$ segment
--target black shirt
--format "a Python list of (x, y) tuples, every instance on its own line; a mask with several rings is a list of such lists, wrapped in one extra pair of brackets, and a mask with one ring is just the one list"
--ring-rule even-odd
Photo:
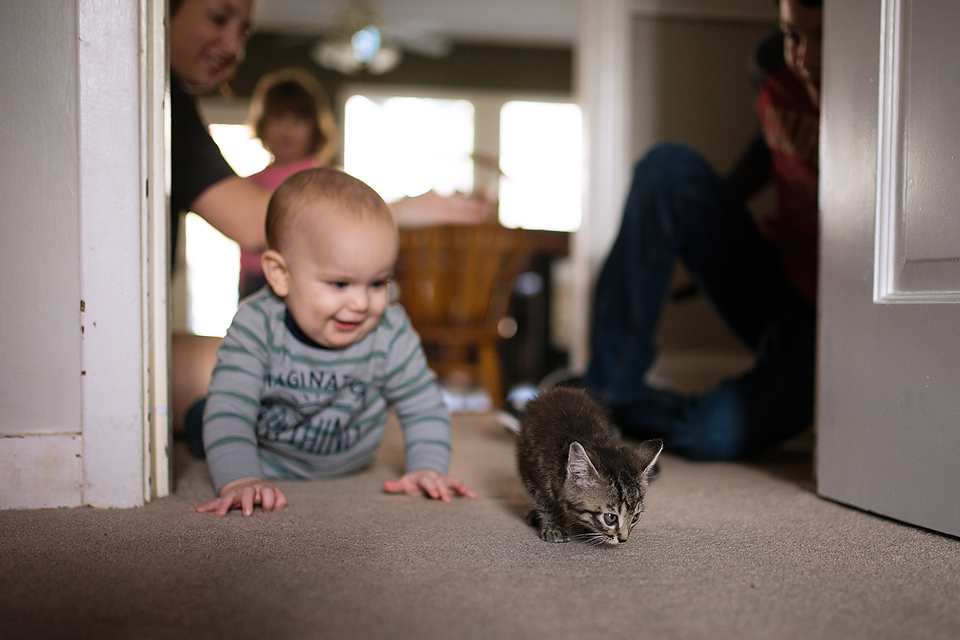
[(223, 157), (219, 148), (210, 135), (199, 114), (194, 97), (186, 93), (178, 79), (171, 74), (171, 193), (170, 197), (171, 219), (171, 246), (175, 249), (181, 213), (189, 210), (190, 206), (203, 191), (220, 180), (237, 175)]

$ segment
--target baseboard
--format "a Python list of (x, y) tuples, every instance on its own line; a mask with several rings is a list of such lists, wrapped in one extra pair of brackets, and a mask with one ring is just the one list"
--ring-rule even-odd
[(72, 434), (54, 434), (50, 435), (27, 435), (0, 438), (0, 509), (75, 507), (82, 505), (82, 489), (83, 473), (81, 436)]

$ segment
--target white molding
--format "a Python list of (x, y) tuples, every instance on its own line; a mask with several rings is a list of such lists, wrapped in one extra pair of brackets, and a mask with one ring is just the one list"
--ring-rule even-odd
[(877, 217), (874, 280), (874, 301), (880, 303), (893, 302), (897, 297), (895, 273), (899, 258), (897, 247), (898, 231), (897, 226), (901, 219), (902, 194), (899, 194), (902, 162), (901, 147), (902, 118), (900, 112), (900, 73), (901, 67), (900, 24), (901, 7), (899, 0), (885, 0), (882, 4), (880, 59), (879, 63), (878, 128)]
[(169, 195), (170, 157), (167, 143), (169, 92), (166, 41), (166, 2), (162, 0), (140, 0), (140, 57), (141, 149), (141, 171), (147, 182), (142, 192), (141, 208), (143, 213), (142, 256), (142, 338), (146, 354), (143, 391), (145, 402), (144, 495), (146, 499), (169, 495), (173, 484), (171, 465), (172, 432), (170, 428), (169, 349), (170, 302), (169, 287)]
[(904, 111), (906, 64), (904, 29), (909, 29), (904, 3), (911, 0), (882, 0), (878, 96), (878, 115), (877, 200), (874, 263), (874, 302), (880, 304), (931, 304), (960, 303), (960, 291), (939, 291), (912, 287), (904, 283), (906, 270), (936, 272), (938, 266), (936, 261), (919, 261), (908, 265), (904, 255), (905, 176), (904, 138), (906, 134)]
[(144, 504), (145, 397), (143, 380), (145, 364), (142, 295), (142, 195), (146, 184), (142, 173), (139, 60), (139, 6), (135, 3), (117, 3), (111, 0), (78, 0), (78, 28), (79, 192), (82, 322), (81, 358), (84, 371), (82, 387), (83, 504), (106, 507), (130, 507)]
[(629, 108), (631, 61), (631, 4), (629, 0), (580, 0), (579, 45), (576, 51), (576, 90), (583, 113), (584, 143), (583, 217), (580, 230), (574, 234), (571, 252), (574, 269), (571, 332), (570, 368), (577, 371), (585, 370), (589, 357), (589, 333), (592, 285), (619, 227), (622, 202), (629, 182), (631, 123)]

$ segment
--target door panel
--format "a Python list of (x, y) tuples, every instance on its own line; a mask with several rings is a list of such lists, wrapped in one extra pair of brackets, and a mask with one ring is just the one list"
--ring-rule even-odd
[(956, 207), (960, 189), (955, 158), (960, 156), (960, 136), (954, 132), (959, 80), (946, 70), (959, 68), (960, 52), (950, 43), (948, 26), (957, 20), (942, 18), (943, 4), (908, 0), (866, 0), (825, 3), (821, 195), (821, 253), (817, 475), (820, 495), (890, 517), (960, 536), (960, 336), (960, 295), (960, 230)]

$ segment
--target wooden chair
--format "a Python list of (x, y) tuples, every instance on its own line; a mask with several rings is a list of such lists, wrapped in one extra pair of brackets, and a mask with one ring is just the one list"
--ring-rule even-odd
[(504, 398), (502, 367), (498, 349), (501, 339), (497, 326), (507, 315), (512, 288), (521, 267), (524, 254), (520, 233), (493, 223), (471, 226), (447, 226), (400, 230), (400, 254), (395, 278), (400, 289), (400, 301), (404, 306), (423, 342), (429, 363), (441, 380), (457, 372), (464, 372), (486, 389), (496, 407)]

